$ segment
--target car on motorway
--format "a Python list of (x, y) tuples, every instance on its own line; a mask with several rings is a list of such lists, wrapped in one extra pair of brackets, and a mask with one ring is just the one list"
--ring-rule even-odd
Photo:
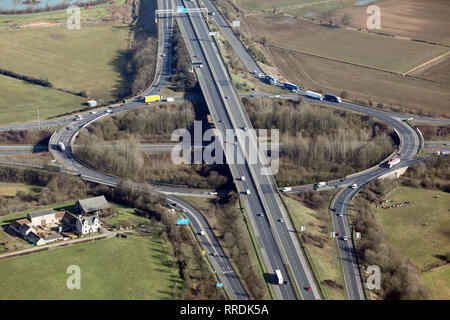
[(345, 234), (342, 238), (342, 240), (347, 241), (347, 239), (348, 239), (346, 235)]
[(282, 218), (281, 217), (278, 221), (281, 223), (284, 223), (284, 219)]
[(244, 127), (243, 125), (242, 130), (247, 131), (248, 129), (245, 125)]
[(226, 99), (228, 99), (228, 96), (223, 97)]
[(290, 281), (288, 280), (284, 280), (283, 283), (289, 285), (290, 283)]
[(356, 184), (352, 184), (351, 187), (352, 189), (356, 189), (358, 185), (355, 183)]
[(89, 113), (94, 114), (98, 113), (96, 112), (98, 111), (92, 111)]
[(307, 286), (309, 287), (305, 287), (306, 292), (307, 291), (311, 291), (312, 290), (311, 287)]
[(264, 216), (263, 213), (258, 213), (257, 216), (263, 217)]
[(212, 195), (216, 195), (219, 193), (215, 192), (210, 192), (207, 194)]
[(248, 195), (250, 195), (250, 190), (248, 188), (246, 191), (247, 196)]
[(344, 215), (341, 213), (336, 214), (340, 217), (342, 217)]
[(336, 234), (337, 237), (340, 237), (341, 235), (340, 231), (339, 233), (338, 231)]

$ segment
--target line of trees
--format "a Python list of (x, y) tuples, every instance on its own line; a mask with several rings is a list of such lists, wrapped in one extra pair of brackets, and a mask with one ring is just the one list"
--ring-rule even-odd
[(132, 46), (129, 53), (129, 61), (127, 66), (128, 76), (133, 81), (130, 89), (130, 94), (133, 96), (145, 89), (149, 87), (153, 80), (155, 73), (157, 54), (157, 43), (155, 37), (152, 36), (142, 40), (135, 41)]
[(5, 215), (24, 210), (38, 206), (47, 205), (75, 198), (82, 198), (86, 196), (88, 188), (84, 182), (80, 179), (70, 176), (63, 175), (55, 172), (47, 172), (42, 170), (28, 169), (9, 167), (0, 167), (0, 181), (7, 182), (24, 183), (41, 186), (41, 189), (36, 188), (32, 189), (28, 192), (18, 190), (15, 196), (0, 196), (0, 215)]
[(195, 74), (190, 72), (191, 67), (191, 63), (186, 45), (182, 37), (181, 31), (179, 29), (177, 23), (174, 30), (173, 44), (172, 57), (172, 70), (170, 78), (170, 81), (172, 85), (172, 90), (180, 92), (189, 92), (198, 89), (198, 83), (196, 79)]
[(422, 187), (430, 189), (438, 189), (446, 192), (450, 192), (450, 156), (433, 156), (425, 162), (417, 163), (409, 167), (405, 174), (401, 178), (402, 185), (413, 187)]

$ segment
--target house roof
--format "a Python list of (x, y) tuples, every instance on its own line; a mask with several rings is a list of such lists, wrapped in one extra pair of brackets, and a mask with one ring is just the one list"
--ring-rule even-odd
[(29, 219), (35, 218), (38, 217), (47, 215), (54, 214), (54, 211), (51, 207), (50, 209), (40, 210), (41, 211), (30, 212), (28, 215)]
[(57, 219), (61, 218), (65, 215), (65, 211), (58, 211), (56, 212), (55, 213), (55, 218)]
[(54, 240), (63, 239), (63, 236), (60, 234), (50, 234), (48, 235), (43, 239), (47, 241)]
[(20, 225), (24, 224), (28, 224), (31, 223), (28, 219), (24, 218), (25, 219), (16, 220), (16, 222)]
[(95, 197), (81, 200), (77, 201), (78, 206), (80, 207), (83, 212), (83, 213), (87, 213), (94, 212), (100, 210), (104, 210), (110, 208), (110, 207), (104, 196), (97, 196), (99, 197)]
[(11, 226), (17, 228), (15, 229), (19, 229), (21, 225), (26, 224), (24, 225), (28, 225), (31, 222), (28, 219), (24, 218), (25, 219), (21, 219), (14, 221), (10, 224)]
[(77, 217), (69, 212), (66, 211), (63, 218), (64, 220), (70, 223), (75, 223), (77, 219)]
[(43, 239), (37, 235), (37, 234), (32, 231), (30, 232), (29, 232), (27, 236), (26, 236), (29, 241), (33, 243), (37, 243), (40, 239)]

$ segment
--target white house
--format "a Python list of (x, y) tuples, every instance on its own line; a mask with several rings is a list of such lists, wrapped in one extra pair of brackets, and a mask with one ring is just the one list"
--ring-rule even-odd
[(90, 217), (83, 216), (79, 216), (77, 217), (76, 226), (76, 230), (78, 234), (85, 235), (85, 234), (94, 233), (98, 232), (100, 225), (100, 221), (98, 215), (94, 215), (96, 216), (88, 216)]

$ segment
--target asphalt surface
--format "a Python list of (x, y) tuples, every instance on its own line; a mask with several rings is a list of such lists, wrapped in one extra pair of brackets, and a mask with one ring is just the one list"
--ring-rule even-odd
[[(275, 293), (279, 299), (296, 299), (293, 283), (297, 284), (304, 299), (321, 299), (308, 265), (299, 246), (294, 230), (291, 226), (272, 176), (261, 176), (261, 161), (253, 164), (247, 162), (240, 164), (233, 161), (231, 156), (227, 153), (227, 162), (235, 179), (238, 191), (242, 193), (246, 190), (250, 190), (250, 195), (243, 196), (246, 211), (255, 232), (257, 241), (264, 261), (272, 283), (276, 282), (274, 276), (276, 268), (281, 270), (284, 279), (290, 279), (290, 284), (273, 286)], [(177, 18), (182, 30), (183, 36), (188, 44), (188, 50), (193, 60), (203, 61), (203, 68), (197, 67), (196, 70), (205, 99), (215, 122), (220, 139), (223, 145), (226, 130), (232, 130), (244, 127), (251, 128), (251, 124), (243, 108), (242, 103), (228, 75), (224, 64), (206, 25), (203, 16), (199, 14), (191, 14), (190, 16), (180, 15)], [(239, 137), (236, 144), (237, 148), (231, 143), (226, 144), (238, 155), (244, 158), (242, 138)], [(189, 8), (195, 6), (195, 2), (187, 2), (175, 1), (176, 5), (183, 5)], [(286, 264), (290, 267), (293, 277), (288, 276)], [(246, 177), (246, 181), (239, 181), (242, 176)], [(306, 290), (307, 287), (312, 287), (311, 291)], [(278, 222), (282, 217), (285, 222)], [(264, 216), (258, 216), (261, 212)]]

